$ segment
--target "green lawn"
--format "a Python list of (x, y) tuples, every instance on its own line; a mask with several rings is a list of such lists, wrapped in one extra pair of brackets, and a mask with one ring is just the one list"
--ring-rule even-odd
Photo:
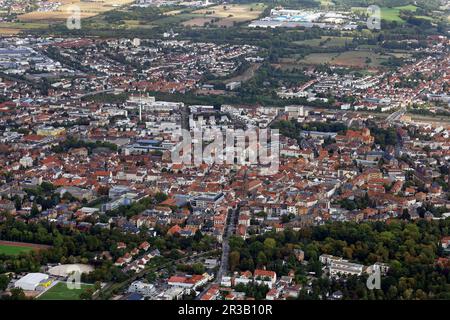
[(87, 284), (81, 284), (81, 289), (68, 289), (66, 282), (59, 282), (40, 296), (39, 295), (38, 300), (79, 300), (80, 294), (88, 288), (94, 286)]
[(29, 252), (33, 250), (34, 249), (30, 247), (26, 247), (7, 245), (0, 245), (0, 254), (13, 255), (17, 255), (23, 252)]

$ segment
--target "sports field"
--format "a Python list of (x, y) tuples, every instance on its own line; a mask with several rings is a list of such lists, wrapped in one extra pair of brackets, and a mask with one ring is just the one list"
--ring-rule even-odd
[(41, 300), (80, 300), (80, 294), (90, 287), (93, 287), (93, 285), (85, 284), (81, 284), (81, 289), (72, 289), (72, 290), (68, 288), (66, 282), (58, 282), (58, 283), (45, 292), (36, 299)]
[(33, 248), (29, 247), (24, 247), (5, 245), (0, 245), (0, 254), (13, 255), (17, 255), (23, 252), (28, 252), (33, 250)]
[(50, 246), (36, 244), (28, 243), (17, 242), (5, 241), (0, 241), (0, 254), (11, 255), (17, 255), (24, 252), (29, 252), (35, 250), (45, 249), (49, 247)]

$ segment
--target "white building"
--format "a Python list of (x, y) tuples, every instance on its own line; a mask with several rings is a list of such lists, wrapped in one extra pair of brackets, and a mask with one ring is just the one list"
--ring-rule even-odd
[(20, 279), (14, 284), (15, 288), (20, 288), (24, 290), (33, 291), (44, 281), (48, 279), (50, 277), (46, 274), (40, 273), (30, 273)]
[(20, 165), (26, 168), (34, 166), (33, 165), (33, 159), (29, 156), (26, 156), (22, 157), (19, 161)]
[(136, 281), (132, 283), (128, 289), (128, 292), (142, 294), (140, 295), (146, 296), (150, 296), (156, 292), (153, 284), (145, 283), (141, 281)]

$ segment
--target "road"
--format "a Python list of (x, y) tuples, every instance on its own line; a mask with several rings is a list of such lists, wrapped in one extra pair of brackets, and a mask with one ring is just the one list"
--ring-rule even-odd
[(406, 112), (407, 111), (405, 107), (402, 107), (400, 110), (396, 111), (388, 116), (386, 119), (386, 122), (391, 123), (400, 120), (400, 119)]
[(225, 236), (222, 243), (222, 250), (221, 263), (216, 278), (216, 282), (220, 282), (224, 274), (226, 274), (228, 270), (229, 254), (230, 247), (229, 246), (229, 240), (231, 236), (235, 233), (236, 227), (238, 220), (238, 215), (239, 209), (231, 209), (231, 215), (227, 221)]
[(229, 255), (230, 251), (229, 242), (230, 237), (235, 233), (236, 227), (238, 222), (239, 212), (239, 207), (235, 209), (231, 209), (231, 213), (228, 218), (226, 222), (225, 231), (222, 243), (222, 253), (221, 257), (220, 266), (215, 277), (214, 282), (208, 284), (205, 288), (196, 298), (196, 300), (200, 300), (203, 296), (213, 284), (220, 284), (223, 276), (226, 275), (229, 269)]

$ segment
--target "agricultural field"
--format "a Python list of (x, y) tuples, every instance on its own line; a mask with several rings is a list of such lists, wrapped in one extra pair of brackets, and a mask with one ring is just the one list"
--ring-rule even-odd
[(0, 24), (0, 35), (14, 35), (19, 33), (24, 30), (38, 29), (43, 28), (47, 28), (49, 24), (41, 23), (33, 23), (11, 22), (3, 22), (1, 23)]
[(381, 62), (385, 61), (390, 57), (386, 55), (382, 55), (369, 51), (357, 50), (359, 51), (347, 51), (340, 53), (336, 52), (332, 53), (316, 53), (310, 54), (300, 59), (282, 59), (283, 66), (288, 68), (295, 67), (301, 64), (311, 65), (324, 64), (328, 64), (338, 66), (343, 66), (357, 68), (377, 68), (381, 66)]
[(41, 12), (36, 11), (24, 14), (19, 16), (19, 19), (24, 22), (47, 22), (45, 23), (59, 22), (68, 18), (72, 13), (71, 8), (75, 6), (79, 7), (81, 18), (85, 18), (92, 17), (97, 15), (131, 3), (134, 1), (132, 0), (113, 0), (91, 1), (87, 2), (79, 0), (49, 0), (62, 3), (58, 8), (53, 11)]
[(259, 3), (253, 4), (231, 4), (214, 6), (194, 11), (191, 13), (195, 16), (181, 24), (185, 26), (203, 26), (207, 23), (211, 23), (216, 26), (221, 27), (230, 27), (237, 23), (242, 23), (257, 19), (266, 7), (265, 4)]
[(316, 2), (319, 2), (322, 7), (330, 7), (335, 6), (334, 2), (330, 0), (319, 0)]
[(93, 287), (93, 285), (87, 284), (81, 284), (79, 289), (68, 289), (66, 282), (58, 282), (58, 283), (46, 291), (36, 299), (41, 300), (80, 300), (80, 294), (90, 287)]
[(16, 28), (4, 27), (0, 25), (0, 36), (9, 36), (18, 34), (23, 30)]
[(0, 254), (10, 255), (14, 256), (15, 255), (19, 255), (20, 253), (24, 253), (29, 252), (34, 250), (38, 250), (48, 248), (49, 246), (35, 244), (29, 243), (14, 242), (4, 241), (0, 241)]

